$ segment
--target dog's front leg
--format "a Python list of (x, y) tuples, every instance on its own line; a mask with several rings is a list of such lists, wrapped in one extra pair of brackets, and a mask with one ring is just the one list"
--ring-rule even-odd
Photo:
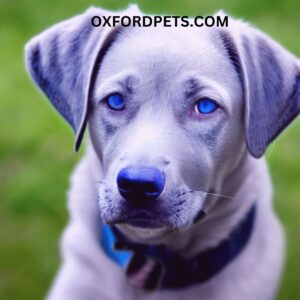
[(69, 224), (64, 232), (61, 242), (61, 251), (63, 263), (55, 279), (47, 298), (53, 300), (80, 300), (95, 299), (112, 300), (104, 291), (110, 292), (110, 288), (102, 288), (108, 284), (104, 278), (108, 278), (107, 274), (103, 274), (103, 262), (105, 258), (100, 250), (99, 237), (99, 210), (97, 204), (96, 184), (92, 175), (89, 160), (88, 153), (81, 161), (75, 170), (72, 176), (68, 202), (68, 206), (70, 214), (70, 220)]

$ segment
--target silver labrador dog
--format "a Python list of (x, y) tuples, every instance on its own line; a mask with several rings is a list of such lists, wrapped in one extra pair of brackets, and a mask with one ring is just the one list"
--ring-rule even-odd
[(27, 67), (34, 81), (76, 133), (75, 149), (79, 148), (85, 127), (89, 129), (90, 140), (86, 153), (73, 173), (69, 195), (70, 222), (63, 235), (61, 246), (63, 263), (47, 298), (64, 300), (95, 299), (127, 300), (142, 299), (268, 300), (275, 298), (284, 258), (284, 234), (272, 207), (272, 190), (268, 172), (263, 155), (267, 147), (300, 112), (300, 61), (280, 45), (258, 30), (241, 21), (230, 18), (228, 27), (148, 27), (93, 27), (90, 20), (94, 16), (125, 15), (143, 15), (136, 6), (131, 6), (126, 11), (115, 13), (92, 7), (84, 13), (54, 26), (32, 39), (26, 46)]

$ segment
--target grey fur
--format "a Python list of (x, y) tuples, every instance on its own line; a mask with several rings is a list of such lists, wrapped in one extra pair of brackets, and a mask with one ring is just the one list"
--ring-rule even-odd
[[(266, 165), (262, 156), (267, 146), (300, 112), (300, 88), (299, 61), (271, 39), (241, 21), (230, 19), (228, 28), (166, 28), (159, 26), (155, 28), (119, 28), (104, 30), (87, 26), (91, 16), (112, 13), (93, 8), (81, 15), (53, 27), (30, 41), (26, 49), (27, 64), (33, 79), (77, 133), (76, 149), (79, 145), (86, 122), (89, 128), (90, 138), (86, 154), (73, 173), (69, 195), (70, 222), (62, 238), (63, 263), (47, 299), (53, 300), (118, 299), (127, 300), (139, 299), (158, 300), (202, 299), (209, 300), (274, 300), (282, 268), (284, 253), (284, 235), (271, 205), (272, 190)], [(127, 284), (123, 271), (105, 256), (99, 244), (99, 228), (101, 221), (114, 224), (133, 241), (148, 243), (163, 243), (187, 258), (217, 245), (227, 237), (255, 202), (257, 207), (257, 216), (251, 239), (242, 253), (221, 272), (208, 282), (185, 289), (147, 293), (136, 290)], [(116, 185), (116, 177), (121, 169), (131, 165), (156, 167), (164, 172), (166, 184), (160, 197), (146, 206), (136, 207), (122, 198)], [(213, 113), (205, 116), (195, 112), (195, 104), (203, 97), (213, 98), (221, 107)], [(126, 109), (119, 111), (110, 110), (104, 99), (111, 93), (123, 94)], [(150, 227), (145, 229), (130, 225), (135, 218), (143, 218)], [(118, 14), (135, 15), (142, 14), (135, 6)], [(206, 215), (195, 223), (203, 211)]]
[[(300, 112), (300, 98), (293, 96), (297, 93), (300, 68), (298, 60), (276, 43), (266, 36), (254, 29), (250, 29), (244, 33), (241, 33), (241, 42), (235, 42), (228, 32), (221, 30), (220, 35), (228, 55), (244, 87), (244, 91), (246, 110), (245, 126), (247, 130), (247, 140), (248, 148), (252, 155), (256, 157), (261, 157), (264, 153), (267, 147), (281, 132)], [(238, 50), (236, 44), (240, 46)]]
[(246, 115), (247, 141), (250, 152), (256, 157), (261, 157), (264, 153), (268, 144), (270, 144), (281, 132), (300, 112), (300, 98), (292, 97), (296, 93), (295, 89), (298, 88), (296, 82), (298, 78), (300, 70), (298, 60), (269, 38), (255, 31), (249, 31), (250, 36), (244, 36), (242, 46), (244, 48), (242, 56), (245, 66), (244, 74), (245, 78), (246, 100)]
[(92, 26), (91, 21), (92, 16), (106, 14), (104, 10), (95, 8), (91, 8), (83, 14), (60, 23), (48, 29), (28, 42), (25, 53), (27, 66), (32, 78), (41, 90), (49, 99), (53, 105), (72, 127), (76, 134), (75, 149), (79, 148), (86, 124), (86, 120), (90, 95), (96, 71), (95, 68), (99, 63), (113, 41), (116, 30), (110, 29), (96, 28)]

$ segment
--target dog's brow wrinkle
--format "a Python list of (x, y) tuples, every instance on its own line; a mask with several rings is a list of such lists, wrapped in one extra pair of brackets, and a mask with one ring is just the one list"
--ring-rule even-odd
[(197, 94), (201, 89), (201, 85), (198, 79), (194, 78), (189, 78), (184, 82), (183, 87), (184, 85), (184, 94), (186, 98), (190, 98)]
[(125, 79), (124, 81), (120, 82), (121, 85), (128, 94), (132, 94), (134, 90), (134, 88), (137, 83), (138, 79), (133, 75), (128, 75)]

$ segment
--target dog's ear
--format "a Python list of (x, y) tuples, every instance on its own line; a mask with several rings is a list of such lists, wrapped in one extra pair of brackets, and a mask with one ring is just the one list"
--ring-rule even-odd
[(259, 31), (242, 22), (228, 19), (234, 23), (226, 29), (222, 29), (220, 35), (227, 52), (229, 58), (232, 62), (237, 72), (243, 87), (245, 103), (245, 126), (247, 146), (250, 153), (255, 157), (261, 157), (264, 153), (267, 147), (300, 112), (300, 63), (298, 59), (266, 35)]
[[(79, 148), (86, 125), (89, 100), (95, 79), (97, 71), (103, 57), (120, 32), (121, 27), (111, 28), (107, 26), (95, 27), (91, 24), (93, 16), (111, 16), (115, 14), (98, 8), (91, 8), (82, 14), (57, 24), (38, 35), (28, 42), (25, 48), (26, 63), (30, 74), (35, 82), (41, 90), (49, 99), (53, 105), (57, 110), (72, 127), (76, 134), (75, 149)], [(130, 7), (125, 13), (133, 10), (138, 11), (137, 7)]]

